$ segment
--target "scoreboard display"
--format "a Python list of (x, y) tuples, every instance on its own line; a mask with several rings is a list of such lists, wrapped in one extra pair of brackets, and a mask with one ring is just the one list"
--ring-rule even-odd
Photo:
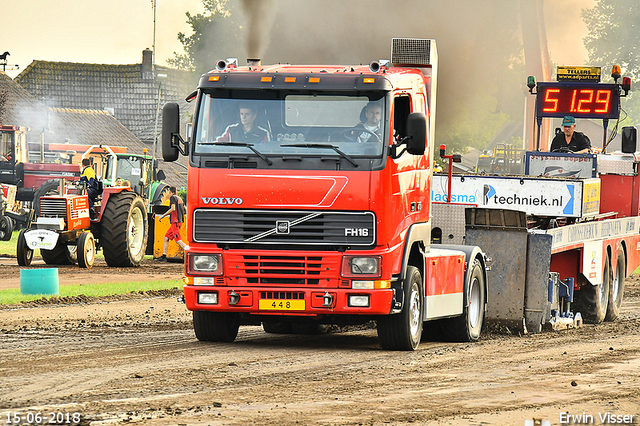
[(547, 117), (563, 117), (570, 114), (576, 118), (617, 119), (619, 115), (620, 95), (616, 84), (606, 84), (583, 82), (542, 82), (537, 84), (536, 114), (538, 118)]

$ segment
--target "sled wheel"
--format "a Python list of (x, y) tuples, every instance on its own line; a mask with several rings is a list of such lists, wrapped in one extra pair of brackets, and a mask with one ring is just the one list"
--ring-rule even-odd
[(608, 253), (607, 255), (604, 264), (601, 284), (594, 286), (588, 283), (579, 290), (575, 292), (574, 301), (575, 311), (580, 312), (585, 322), (597, 324), (603, 322), (607, 313), (608, 302), (609, 298), (609, 288), (612, 280), (611, 261)]
[(383, 349), (394, 350), (415, 350), (420, 342), (423, 328), (422, 313), (422, 307), (423, 299), (421, 291), (422, 279), (420, 272), (415, 266), (408, 266), (406, 276), (403, 284), (404, 294), (404, 302), (401, 313), (397, 314), (379, 317), (377, 323), (378, 334), (380, 343)]
[(605, 317), (605, 321), (614, 321), (619, 315), (624, 292), (626, 273), (626, 264), (623, 247), (619, 247), (618, 253), (615, 278), (611, 282), (609, 290), (609, 294), (607, 308), (607, 312)]

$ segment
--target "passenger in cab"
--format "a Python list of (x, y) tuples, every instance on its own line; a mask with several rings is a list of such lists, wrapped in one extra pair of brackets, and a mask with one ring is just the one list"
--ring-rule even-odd
[(359, 143), (374, 142), (380, 143), (382, 139), (381, 118), (382, 120), (382, 106), (376, 102), (369, 102), (364, 109), (364, 116), (362, 122), (355, 126), (354, 133)]
[(585, 153), (591, 153), (591, 144), (590, 140), (587, 136), (580, 132), (575, 131), (576, 124), (574, 116), (565, 116), (562, 123), (563, 128), (563, 132), (556, 134), (551, 144), (550, 152), (562, 152)]

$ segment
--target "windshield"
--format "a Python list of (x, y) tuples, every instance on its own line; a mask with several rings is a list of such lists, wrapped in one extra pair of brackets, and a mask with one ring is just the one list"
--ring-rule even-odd
[(263, 155), (336, 155), (336, 149), (349, 156), (381, 156), (387, 127), (386, 109), (383, 92), (360, 93), (352, 95), (341, 93), (306, 93), (282, 91), (265, 91), (260, 93), (245, 91), (220, 90), (212, 93), (205, 93), (201, 96), (196, 127), (194, 154), (225, 154), (236, 153), (246, 155), (249, 151), (245, 144), (250, 144)]

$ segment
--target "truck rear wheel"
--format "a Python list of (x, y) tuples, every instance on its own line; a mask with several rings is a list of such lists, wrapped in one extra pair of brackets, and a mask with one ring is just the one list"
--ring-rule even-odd
[(82, 232), (79, 237), (77, 243), (77, 255), (78, 265), (82, 268), (90, 269), (94, 265), (95, 257), (95, 243), (94, 238), (91, 232)]
[(28, 247), (24, 234), (28, 230), (22, 229), (19, 234), (17, 244), (17, 258), (19, 266), (30, 266), (33, 258), (33, 250)]
[(267, 321), (263, 321), (262, 325), (263, 329), (266, 333), (281, 334), (293, 334), (292, 325), (289, 323), (283, 322)]
[(193, 311), (193, 323), (195, 335), (199, 341), (226, 342), (233, 342), (237, 335), (240, 323), (240, 314), (234, 313), (213, 312), (205, 311)]
[(422, 313), (422, 307), (423, 299), (421, 290), (422, 282), (421, 273), (416, 267), (409, 265), (403, 285), (404, 293), (404, 303), (401, 313), (397, 314), (379, 317), (377, 323), (377, 327), (380, 344), (383, 349), (394, 350), (415, 350), (420, 342), (423, 328)]
[(104, 211), (100, 225), (100, 242), (103, 248), (103, 252), (106, 263), (110, 266), (115, 267), (139, 266), (144, 258), (148, 234), (148, 225), (144, 202), (141, 197), (131, 191), (126, 191), (110, 195)]
[(52, 250), (41, 249), (40, 253), (45, 263), (49, 265), (70, 265), (74, 264), (71, 258), (70, 253), (66, 245), (58, 243)]
[(463, 313), (458, 317), (445, 320), (442, 328), (445, 338), (450, 341), (465, 342), (477, 341), (481, 332), (484, 320), (486, 296), (484, 275), (482, 271), (482, 266), (479, 260), (475, 259), (473, 262), (471, 272), (464, 289), (463, 305)]
[(13, 222), (10, 217), (4, 216), (0, 216), (0, 240), (4, 241), (8, 241), (11, 239), (14, 227)]
[(607, 307), (607, 312), (605, 317), (605, 321), (614, 321), (619, 315), (623, 297), (626, 274), (626, 263), (624, 253), (624, 251), (621, 246), (618, 251), (617, 264), (615, 277), (612, 281), (609, 290), (608, 302)]
[(584, 321), (588, 323), (592, 323), (597, 324), (603, 322), (607, 314), (609, 295), (609, 288), (612, 280), (611, 261), (608, 253), (607, 255), (604, 264), (601, 284), (594, 286), (588, 283), (579, 290), (575, 292), (574, 299), (575, 310), (580, 312)]

